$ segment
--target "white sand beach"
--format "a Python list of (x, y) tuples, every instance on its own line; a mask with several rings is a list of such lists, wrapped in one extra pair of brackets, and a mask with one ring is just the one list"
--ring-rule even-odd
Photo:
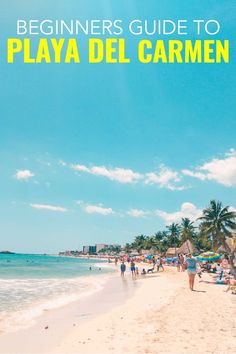
[[(195, 291), (189, 291), (186, 272), (178, 273), (175, 268), (166, 267), (166, 271), (152, 274), (133, 280), (129, 273), (123, 281), (118, 274), (111, 276), (104, 289), (85, 298), (59, 309), (49, 311), (39, 318), (36, 325), (30, 328), (13, 333), (0, 335), (0, 353), (120, 353), (236, 353), (236, 296), (225, 292), (226, 287), (222, 285), (216, 285), (200, 282), (197, 276)], [(207, 279), (208, 275), (203, 274), (203, 278)]]

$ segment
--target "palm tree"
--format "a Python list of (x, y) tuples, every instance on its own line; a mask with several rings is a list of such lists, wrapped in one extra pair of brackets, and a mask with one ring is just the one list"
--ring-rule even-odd
[(142, 249), (145, 249), (146, 243), (146, 236), (142, 235), (138, 235), (140, 236), (136, 236), (134, 242), (132, 244), (133, 248), (137, 250), (139, 254)]
[(128, 255), (130, 253), (132, 249), (132, 245), (128, 243), (126, 243), (123, 249)]
[(166, 232), (164, 231), (165, 232), (161, 231), (157, 231), (159, 232), (156, 232), (154, 236), (157, 241), (162, 242), (165, 236), (166, 236)]
[(190, 240), (192, 241), (194, 237), (195, 234), (194, 229), (195, 231), (194, 222), (192, 221), (188, 218), (182, 218), (182, 223), (181, 221), (180, 229), (181, 241), (182, 243), (189, 239)]
[(198, 231), (195, 235), (194, 240), (195, 245), (198, 250), (206, 251), (210, 251), (212, 249), (211, 244), (211, 240), (209, 235), (205, 232), (204, 228), (200, 225)]
[(175, 252), (176, 255), (176, 250), (178, 243), (179, 239), (180, 227), (177, 223), (172, 223), (171, 225), (167, 226), (167, 228), (170, 234), (169, 236), (170, 236), (169, 240), (171, 245), (173, 246), (174, 244)]
[(146, 236), (145, 241), (143, 243), (143, 249), (148, 250), (156, 248), (156, 244), (155, 239), (153, 236)]
[(234, 211), (230, 211), (228, 206), (222, 208), (222, 203), (218, 201), (211, 200), (209, 206), (203, 210), (203, 216), (199, 218), (202, 222), (201, 226), (205, 232), (211, 236), (213, 249), (216, 250), (221, 245), (225, 246), (224, 244), (226, 237), (232, 237), (232, 233), (236, 228), (236, 214)]
[(166, 253), (167, 250), (171, 245), (169, 241), (169, 236), (167, 231), (158, 231), (154, 236), (155, 244), (158, 251), (162, 254)]
[(236, 212), (229, 210), (229, 206), (223, 207), (221, 202), (215, 200), (211, 200), (209, 206), (203, 210), (203, 216), (198, 219), (202, 221), (201, 226), (205, 233), (211, 237), (213, 250), (217, 250), (219, 246), (223, 245), (223, 246), (229, 254), (230, 263), (231, 265), (232, 271), (236, 279), (236, 267), (234, 267), (234, 255), (226, 241), (226, 237), (233, 237), (233, 231), (236, 230)]

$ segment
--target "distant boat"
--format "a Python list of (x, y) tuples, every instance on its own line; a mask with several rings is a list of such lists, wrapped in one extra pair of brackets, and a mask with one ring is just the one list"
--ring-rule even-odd
[(16, 254), (14, 252), (8, 251), (0, 251), (0, 254)]

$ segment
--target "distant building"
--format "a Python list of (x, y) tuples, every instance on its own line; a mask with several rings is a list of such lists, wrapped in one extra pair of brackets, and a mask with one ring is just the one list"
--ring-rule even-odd
[(94, 254), (98, 253), (102, 250), (104, 249), (108, 249), (113, 247), (117, 247), (118, 246), (119, 248), (119, 245), (115, 244), (108, 244), (100, 243), (102, 244), (90, 245), (83, 246), (83, 254)]
[(88, 246), (83, 246), (83, 254), (95, 254), (96, 252), (96, 246), (92, 246), (90, 245)]
[(109, 247), (109, 245), (107, 244), (96, 244), (96, 253), (97, 253), (101, 250)]

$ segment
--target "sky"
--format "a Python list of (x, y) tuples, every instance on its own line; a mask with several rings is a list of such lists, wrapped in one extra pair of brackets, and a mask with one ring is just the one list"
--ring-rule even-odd
[[(232, 1), (204, 0), (204, 7), (199, 6), (199, 1), (175, 0), (123, 1), (87, 0), (49, 1), (43, 0), (32, 2), (23, 0), (19, 3), (9, 0), (0, 3), (0, 101), (1, 105), (0, 148), (0, 248), (19, 252), (52, 253), (68, 249), (80, 249), (82, 245), (100, 243), (115, 243), (124, 244), (140, 234), (151, 235), (173, 222), (179, 222), (183, 216), (195, 221), (212, 198), (219, 200), (225, 205), (236, 208), (236, 122), (235, 118), (236, 110), (235, 21), (236, 11)], [(216, 18), (221, 23), (221, 31), (218, 38), (229, 39), (231, 44), (230, 63), (214, 65), (200, 64), (143, 64), (133, 61), (128, 65), (96, 64), (52, 64), (28, 65), (18, 62), (12, 65), (5, 63), (6, 39), (15, 36), (17, 19), (48, 19), (115, 19), (132, 20)], [(127, 35), (131, 55), (136, 39)], [(78, 39), (83, 49), (86, 45), (87, 37), (81, 35)]]

